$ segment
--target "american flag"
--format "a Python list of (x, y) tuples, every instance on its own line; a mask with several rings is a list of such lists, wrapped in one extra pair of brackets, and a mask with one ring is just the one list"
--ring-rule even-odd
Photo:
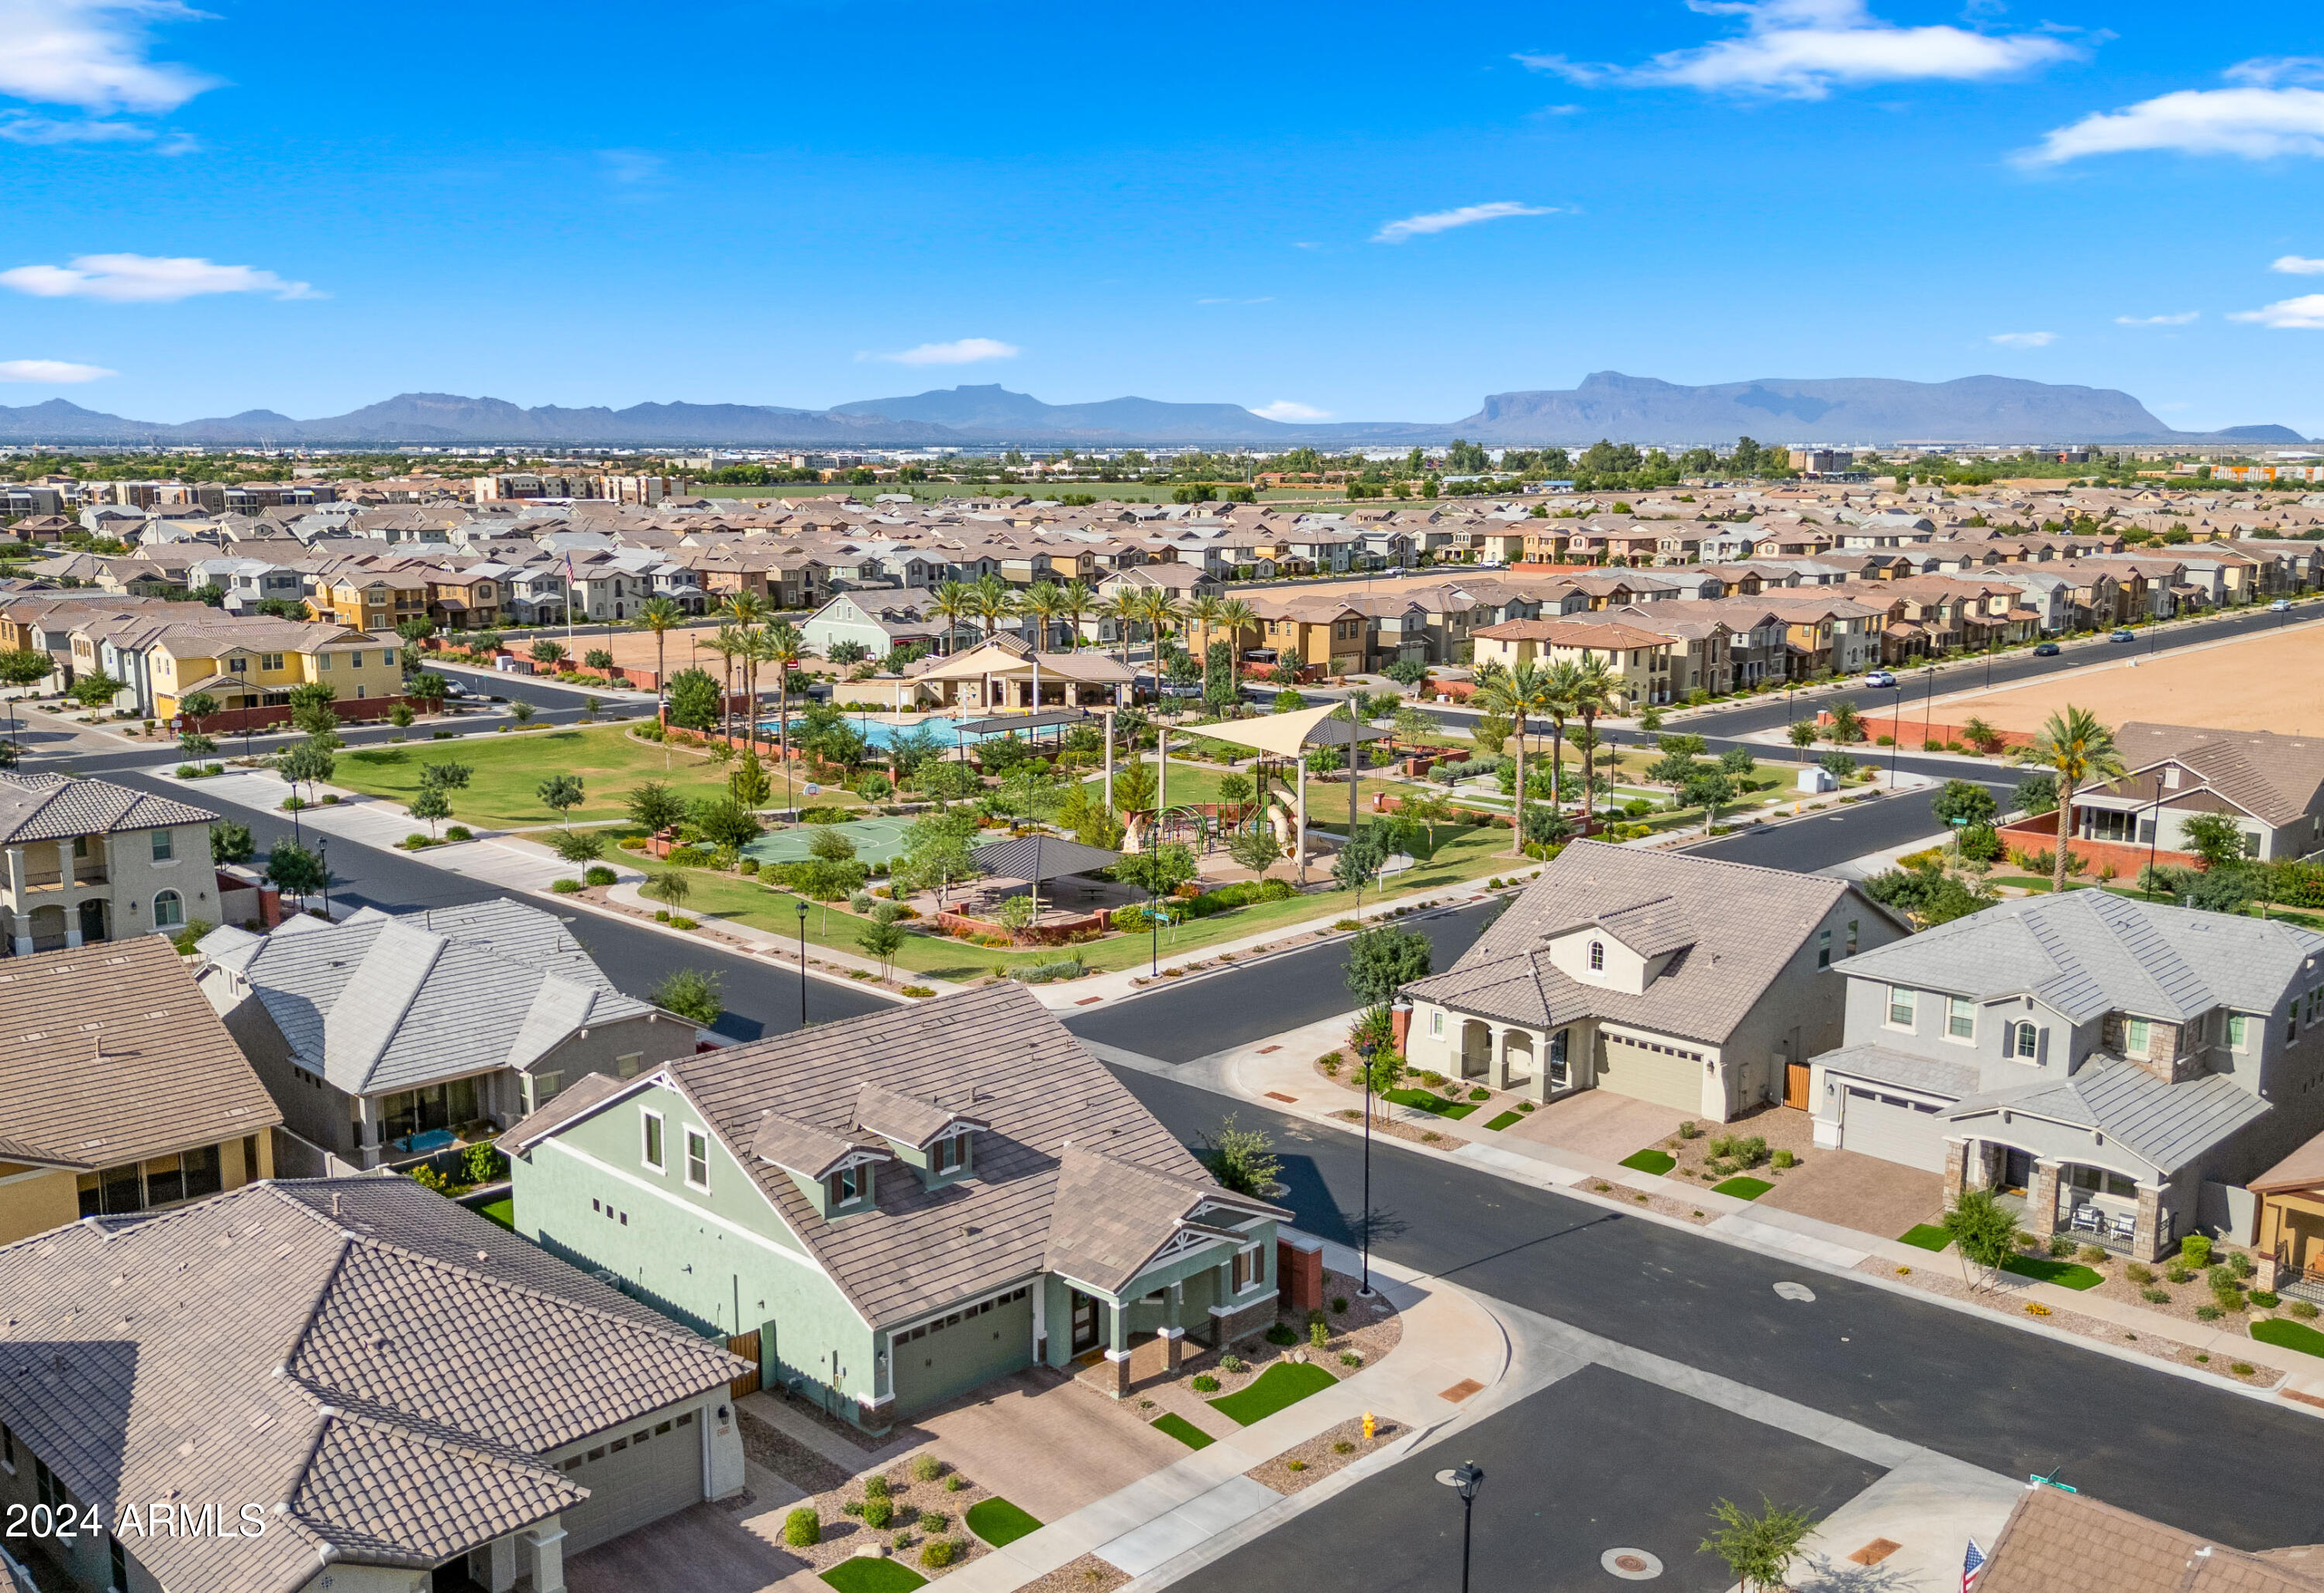
[(1987, 1557), (1972, 1537), (1968, 1542), (1961, 1580), (1962, 1593), (1970, 1593), (1980, 1574)]

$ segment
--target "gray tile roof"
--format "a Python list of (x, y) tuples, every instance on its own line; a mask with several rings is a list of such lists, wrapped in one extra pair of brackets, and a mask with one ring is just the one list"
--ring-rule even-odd
[(258, 1183), (162, 1215), (83, 1221), (0, 1249), (0, 1420), (81, 1499), (107, 1506), (172, 1498), (259, 1503), (269, 1529), (257, 1538), (144, 1537), (134, 1552), (162, 1585), (219, 1593), (286, 1593), (307, 1584), (330, 1552), (356, 1562), (426, 1566), (570, 1505), (580, 1492), (536, 1456), (722, 1386), (743, 1363), (459, 1206), (401, 1179), (363, 1178)]
[(976, 847), (972, 855), (976, 867), (987, 875), (1004, 879), (1031, 881), (1037, 877), (1044, 881), (1111, 867), (1121, 861), (1121, 853), (1057, 837), (1022, 837)]
[(1957, 1101), (1976, 1092), (1978, 1076), (1975, 1065), (1945, 1061), (1903, 1053), (1873, 1043), (1849, 1046), (1814, 1057), (1812, 1061), (1847, 1076), (1946, 1097)]
[(217, 814), (173, 799), (104, 781), (44, 774), (0, 772), (0, 845), (214, 822)]
[[(1724, 1043), (1838, 900), (1854, 889), (1846, 881), (1676, 853), (1658, 853), (1582, 841), (1572, 843), (1447, 971), (1408, 986), (1410, 995), (1461, 1011), (1538, 1027), (1591, 1015), (1715, 1045)], [(1551, 966), (1545, 949), (1549, 939), (1594, 922), (1649, 956), (1674, 953), (1661, 972), (1636, 995), (1576, 981)], [(1885, 909), (1865, 898), (1865, 917), (1886, 916)]]
[[(1063, 1209), (1061, 1171), (1069, 1146), (1100, 1154), (1111, 1163), (1231, 1202), (1196, 1159), (1021, 985), (1009, 982), (668, 1064), (681, 1089), (866, 1321), (886, 1326), (984, 1289), (1022, 1280), (1042, 1269)], [(756, 1139), (770, 1111), (834, 1141), (850, 1141), (866, 1082), (969, 1114), (992, 1126), (975, 1138), (973, 1177), (930, 1191), (909, 1168), (884, 1165), (873, 1181), (877, 1210), (834, 1222), (818, 1216), (788, 1172), (756, 1155)], [(1177, 1230), (1175, 1220), (1151, 1228), (1149, 1255)]]
[(1969, 1096), (1942, 1114), (1954, 1123), (2004, 1109), (2094, 1130), (2124, 1146), (2168, 1175), (2268, 1113), (2271, 1104), (2222, 1075), (2208, 1074), (2172, 1085), (2129, 1062), (2099, 1055), (2088, 1061), (2070, 1076)]
[(10, 959), (0, 964), (0, 1156), (91, 1170), (266, 1131), (283, 1120), (264, 1088), (170, 942), (158, 935)]
[(2324, 936), (2281, 923), (2142, 902), (2098, 890), (2013, 899), (1838, 963), (1848, 975), (1990, 999), (2029, 993), (2080, 1023), (2114, 1009), (2154, 1018), (2182, 1022), (2222, 1004), (2246, 1011), (2270, 1012), (2292, 988), (2305, 986), (2306, 962), (2324, 952)]
[(301, 916), (263, 938), (215, 932), (200, 944), (205, 956), (244, 980), (301, 1064), (350, 1094), (374, 1094), (503, 1067), (523, 1070), (581, 1027), (645, 1016), (655, 1008), (619, 991), (555, 916), (502, 898), (468, 907), (392, 915), (366, 907), (335, 925)]

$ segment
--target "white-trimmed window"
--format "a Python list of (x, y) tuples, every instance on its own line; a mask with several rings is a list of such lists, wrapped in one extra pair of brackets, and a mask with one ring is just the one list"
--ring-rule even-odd
[(2227, 1042), (2230, 1050), (2236, 1053), (2245, 1053), (2250, 1048), (2251, 1021), (2248, 1016), (2241, 1013), (2230, 1013), (2227, 1018)]
[(1914, 1027), (1916, 991), (1909, 988), (1891, 986), (1888, 992), (1886, 1008), (1886, 1022), (1889, 1027), (1911, 1029)]
[(1442, 1037), (1444, 1033), (1444, 1012), (1441, 1009), (1434, 1009), (1430, 1013), (1429, 1031), (1432, 1037)]
[(2021, 1060), (2034, 1061), (2038, 1060), (2040, 1035), (2036, 1025), (2030, 1020), (2018, 1022), (2012, 1026), (2010, 1054)]
[(1237, 1250), (1232, 1263), (1232, 1291), (1239, 1294), (1258, 1285), (1263, 1275), (1259, 1247), (1255, 1245)]
[(1975, 1002), (1966, 998), (1953, 996), (1947, 999), (1947, 1035), (1949, 1038), (1966, 1041), (1973, 1040), (1975, 1036), (1976, 1020)]
[(649, 1110), (641, 1112), (641, 1160), (645, 1166), (658, 1173), (666, 1171), (665, 1126), (662, 1114)]
[(685, 1130), (686, 1181), (689, 1187), (706, 1192), (708, 1188), (708, 1138), (706, 1130), (689, 1126)]
[(964, 1135), (954, 1134), (936, 1140), (930, 1150), (932, 1170), (939, 1174), (958, 1172), (964, 1165), (965, 1146)]
[(2148, 1054), (2152, 1037), (2152, 1026), (2149, 1020), (2134, 1017), (2126, 1022), (2125, 1047), (2126, 1054), (2144, 1057)]
[(163, 890), (153, 898), (153, 923), (156, 929), (180, 928), (184, 923), (184, 911), (181, 895), (174, 890)]
[(174, 845), (171, 832), (166, 829), (156, 829), (151, 832), (152, 861), (158, 862), (172, 861), (174, 857)]
[(1594, 971), (1602, 971), (1605, 966), (1605, 954), (1603, 944), (1594, 940), (1589, 944), (1588, 954), (1588, 967)]

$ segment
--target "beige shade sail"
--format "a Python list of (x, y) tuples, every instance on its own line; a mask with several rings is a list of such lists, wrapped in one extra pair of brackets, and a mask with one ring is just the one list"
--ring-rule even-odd
[[(1246, 747), (1270, 756), (1288, 759), (1299, 757), (1305, 749), (1326, 746), (1347, 747), (1351, 737), (1348, 723), (1330, 721), (1333, 707), (1323, 706), (1250, 719), (1173, 728), (1175, 732)], [(1356, 738), (1364, 741), (1388, 740), (1393, 732), (1358, 723), (1354, 728)]]

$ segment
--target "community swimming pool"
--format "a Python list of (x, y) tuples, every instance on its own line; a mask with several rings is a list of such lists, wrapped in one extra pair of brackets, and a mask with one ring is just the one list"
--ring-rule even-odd
[[(900, 738), (909, 738), (924, 728), (933, 733), (936, 746), (941, 750), (977, 744), (985, 741), (999, 739), (1010, 732), (964, 732), (958, 728), (958, 721), (932, 717), (908, 725), (864, 715), (850, 715), (845, 723), (862, 735), (868, 746), (883, 750)], [(772, 738), (779, 732), (781, 723), (778, 718), (762, 720), (759, 728), (762, 736)], [(800, 721), (793, 720), (793, 729), (799, 728)]]

